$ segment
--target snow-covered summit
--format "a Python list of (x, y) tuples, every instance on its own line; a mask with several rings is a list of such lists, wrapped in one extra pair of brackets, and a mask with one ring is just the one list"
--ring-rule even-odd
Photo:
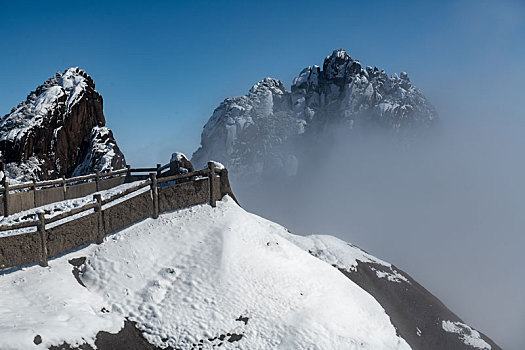
[[(76, 67), (66, 69), (63, 73), (58, 72), (29, 94), (26, 99), (0, 119), (0, 143), (10, 177), (28, 180), (33, 178), (42, 179), (93, 171), (119, 168), (125, 165), (124, 157), (118, 148), (110, 130), (105, 127), (102, 96), (96, 91), (93, 79), (83, 70)], [(86, 163), (87, 154), (96, 155)], [(107, 138), (101, 137), (108, 134), (111, 139), (108, 146)], [(103, 144), (96, 143), (98, 139), (104, 139)]]
[(359, 61), (351, 58), (346, 51), (340, 49), (325, 58), (322, 69), (316, 65), (305, 67), (293, 81), (291, 91), (287, 91), (282, 82), (276, 79), (266, 78), (253, 86), (245, 96), (227, 98), (217, 107), (204, 127), (201, 138), (201, 146), (193, 155), (193, 163), (200, 167), (208, 159), (216, 159), (227, 165), (233, 177), (256, 179), (267, 173), (278, 171), (293, 175), (298, 164), (302, 161), (290, 143), (299, 140), (308, 144), (326, 130), (332, 128), (346, 130), (385, 130), (403, 139), (409, 138), (421, 129), (431, 128), (438, 120), (437, 112), (430, 102), (411, 82), (406, 72), (390, 76), (376, 67), (362, 67)]

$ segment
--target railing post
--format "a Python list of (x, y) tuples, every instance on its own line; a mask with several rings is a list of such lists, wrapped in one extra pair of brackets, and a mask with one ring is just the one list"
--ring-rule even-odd
[(45, 230), (45, 220), (44, 213), (39, 211), (38, 215), (37, 230), (38, 230), (41, 242), (41, 254), (40, 265), (44, 267), (48, 266), (48, 261), (47, 240), (47, 234)]
[(66, 200), (66, 195), (67, 189), (66, 185), (65, 176), (62, 176), (62, 181), (63, 195), (63, 199)]
[(99, 189), (99, 185), (100, 173), (97, 169), (95, 173), (96, 175), (96, 190), (98, 193)]
[(157, 177), (160, 177), (161, 173), (161, 166), (162, 166), (161, 164), (157, 164), (156, 166), (157, 170)]
[(210, 204), (212, 207), (216, 207), (216, 202), (214, 194), (214, 185), (215, 171), (214, 162), (210, 161), (209, 163), (208, 161), (209, 177), (209, 182), (210, 200)]
[(102, 203), (101, 194), (96, 193), (93, 197), (96, 202), (96, 206), (94, 210), (97, 215), (97, 236), (96, 243), (99, 244), (103, 243), (103, 241), (105, 234), (103, 227), (103, 220)]
[(159, 215), (159, 202), (158, 197), (157, 178), (157, 174), (155, 173), (150, 173), (151, 184), (151, 188), (153, 204), (153, 210), (152, 217), (153, 219), (157, 219)]
[(3, 199), (4, 203), (4, 217), (10, 216), (9, 215), (9, 183), (5, 172), (4, 171), (4, 176), (2, 180), (2, 182), (4, 189)]
[(131, 165), (127, 164), (129, 165), (126, 165), (127, 170), (126, 175), (125, 182), (131, 181), (130, 176), (131, 178)]
[(37, 192), (36, 185), (36, 180), (33, 179), (32, 183), (33, 199), (33, 207), (36, 208), (37, 206), (37, 197), (36, 190)]

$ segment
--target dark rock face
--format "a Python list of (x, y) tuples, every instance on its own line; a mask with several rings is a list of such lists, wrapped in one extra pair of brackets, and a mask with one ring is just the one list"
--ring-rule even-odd
[[(147, 342), (147, 340), (142, 336), (142, 332), (136, 328), (136, 324), (134, 322), (126, 320), (122, 329), (118, 333), (114, 334), (102, 331), (97, 334), (95, 344), (97, 349), (104, 350), (159, 350), (162, 349)], [(77, 347), (72, 346), (66, 343), (59, 345), (50, 347), (50, 350), (94, 350), (89, 344), (82, 344)], [(164, 350), (173, 350), (173, 347), (168, 347)]]
[(381, 305), (389, 316), (399, 335), (408, 342), (412, 349), (439, 350), (445, 349), (450, 350), (463, 350), (486, 349), (497, 350), (501, 348), (485, 335), (469, 327), (455, 314), (446, 307), (443, 303), (407, 274), (393, 266), (388, 267), (377, 263), (358, 261), (357, 268), (352, 270), (340, 269), (342, 273), (374, 297)]
[(124, 167), (126, 163), (123, 155), (117, 145), (112, 133), (105, 125), (102, 96), (95, 90), (95, 84), (85, 71), (78, 68), (69, 68), (63, 73), (58, 73), (28, 95), (27, 100), (21, 103), (0, 119), (0, 149), (3, 155), (9, 177), (21, 180), (46, 179), (90, 173), (96, 170), (104, 171)]

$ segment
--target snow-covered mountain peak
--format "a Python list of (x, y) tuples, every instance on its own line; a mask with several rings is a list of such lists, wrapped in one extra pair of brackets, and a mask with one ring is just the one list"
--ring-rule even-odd
[[(94, 130), (95, 126), (102, 129), (105, 125), (102, 96), (96, 91), (93, 79), (83, 70), (77, 67), (70, 67), (62, 73), (58, 72), (29, 94), (26, 99), (0, 119), (0, 142), (11, 178), (23, 180), (52, 178), (56, 176), (78, 174), (80, 170), (75, 168), (83, 163), (82, 168), (86, 171), (119, 168), (125, 165), (124, 158), (111, 134), (109, 139), (104, 137), (104, 145), (96, 144), (97, 151), (93, 153), (93, 142), (101, 138), (100, 129)], [(85, 164), (87, 154), (99, 154), (102, 158), (92, 159), (95, 163)], [(100, 152), (105, 147), (109, 152)]]
[(194, 153), (193, 161), (198, 167), (205, 166), (208, 160), (215, 159), (223, 163), (228, 167), (233, 178), (237, 176), (257, 182), (265, 172), (271, 174), (277, 172), (295, 175), (298, 164), (306, 164), (308, 160), (301, 160), (295, 144), (302, 138), (302, 144), (314, 144), (323, 132), (334, 129), (350, 133), (359, 130), (387, 131), (406, 144), (422, 129), (429, 129), (437, 122), (438, 116), (436, 110), (426, 98), (411, 82), (406, 71), (389, 77), (384, 70), (370, 67), (363, 68), (358, 60), (351, 58), (344, 49), (334, 50), (324, 61), (322, 69), (316, 65), (306, 66), (293, 81), (290, 92), (285, 89), (280, 80), (267, 78), (254, 85), (245, 96), (225, 99), (215, 111), (204, 128), (201, 138), (201, 147)]

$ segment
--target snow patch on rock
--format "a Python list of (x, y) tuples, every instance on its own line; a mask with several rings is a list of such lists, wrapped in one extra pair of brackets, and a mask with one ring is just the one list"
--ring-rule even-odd
[(456, 322), (444, 320), (442, 322), (442, 327), (446, 332), (458, 334), (462, 340), (465, 344), (477, 349), (486, 350), (490, 350), (492, 346), (482, 339), (480, 333), (469, 326), (461, 322)]

